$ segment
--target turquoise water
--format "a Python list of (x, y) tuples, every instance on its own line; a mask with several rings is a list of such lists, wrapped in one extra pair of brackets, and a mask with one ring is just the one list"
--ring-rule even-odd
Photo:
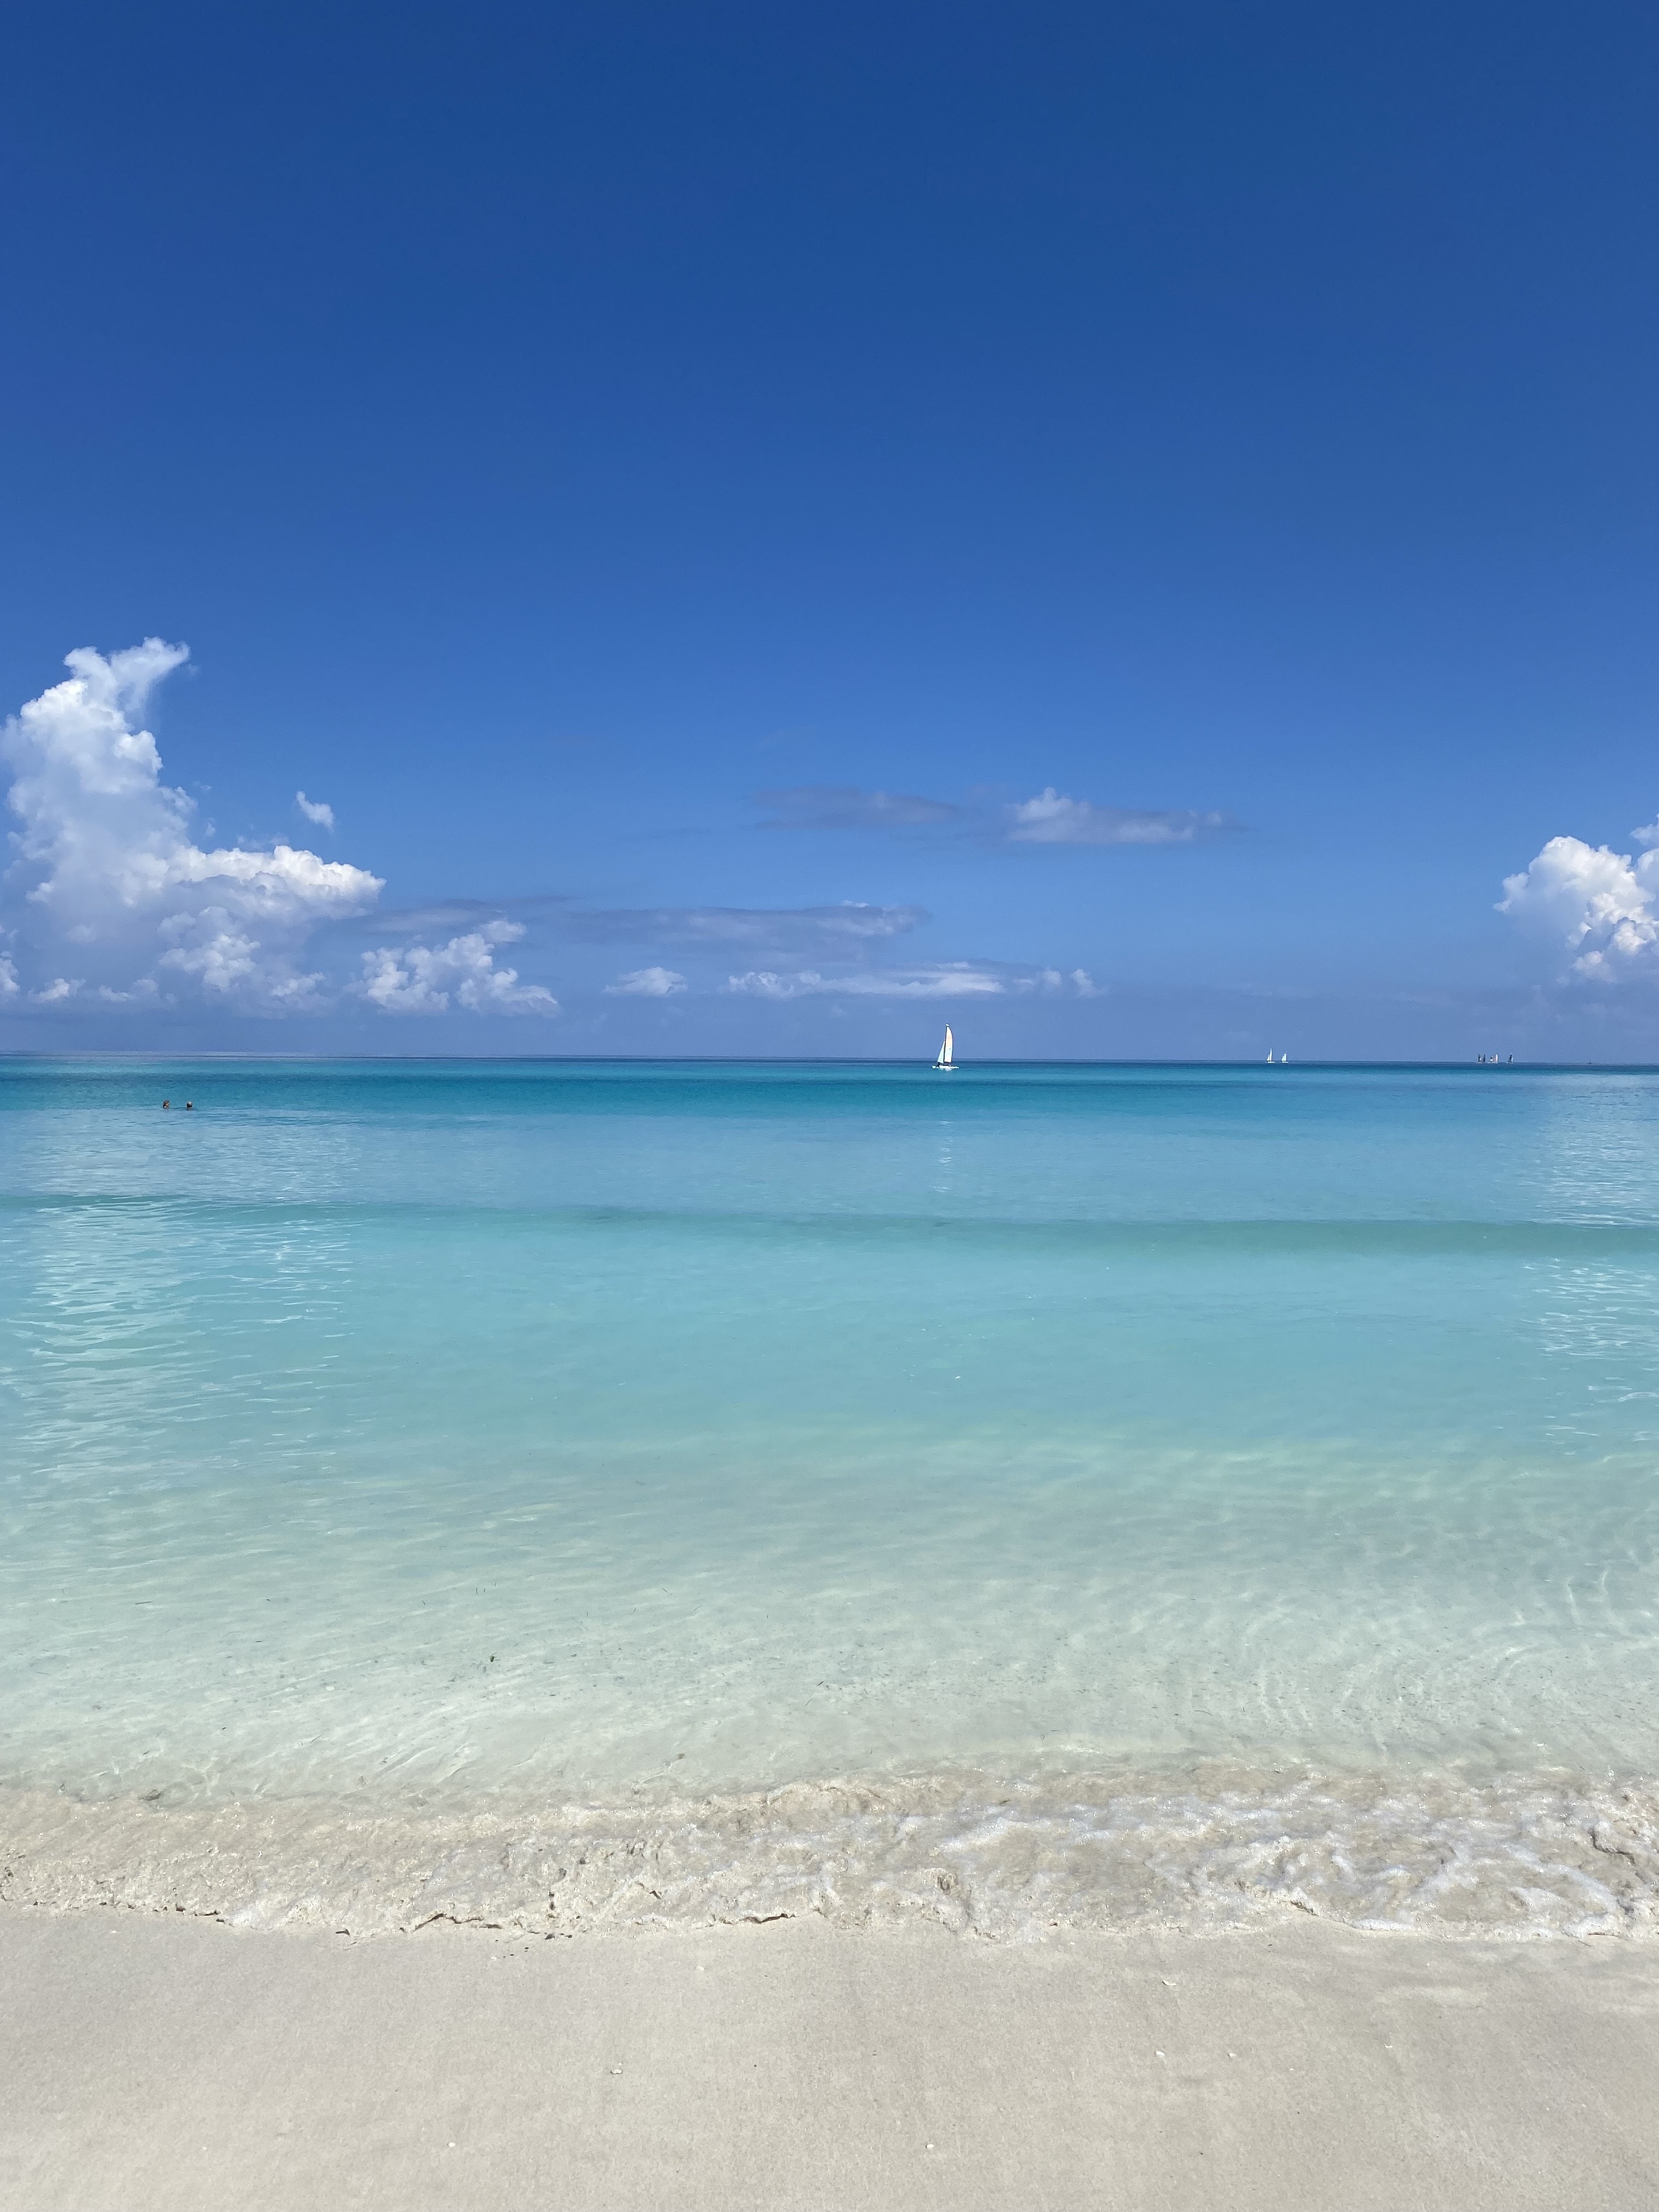
[[(110, 1822), (149, 1806), (143, 1851), (185, 1864), (210, 1823), (258, 1808), (270, 1872), (303, 1807), (319, 1911), (337, 1909), (316, 1824), (355, 1821), (357, 1890), (368, 1821), (403, 1839), (487, 1815), (507, 1841), (570, 1817), (684, 1832), (685, 1806), (719, 1804), (753, 1881), (847, 1853), (876, 1819), (1032, 1914), (1087, 1917), (1089, 1882), (1054, 1841), (1140, 1804), (1139, 1850), (1155, 1858), (1181, 1806), (1185, 1875), (1239, 1846), (1250, 1806), (1321, 1838), (1391, 1806), (1413, 1836), (1510, 1820), (1522, 1857), (1543, 1851), (1525, 1806), (1638, 1802), (1659, 1761), (1659, 1077), (1642, 1072), (1181, 1067), (668, 1064), (0, 1061), (0, 1420), (3, 1431), (4, 1780), (21, 1804), (50, 1796)], [(701, 1911), (732, 1868), (703, 1845), (677, 1894)], [(947, 1805), (970, 1841), (943, 1844), (922, 1817)]]

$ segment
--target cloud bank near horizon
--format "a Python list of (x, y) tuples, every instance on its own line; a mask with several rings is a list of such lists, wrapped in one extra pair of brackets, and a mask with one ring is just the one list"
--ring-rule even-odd
[(446, 1013), (453, 1007), (474, 1012), (557, 1014), (559, 1002), (542, 986), (520, 984), (516, 969), (494, 967), (495, 947), (523, 938), (524, 925), (500, 919), (481, 930), (455, 936), (440, 947), (413, 944), (400, 951), (381, 946), (362, 954), (362, 996), (385, 1013), (428, 1015)]
[(1065, 976), (1056, 969), (1024, 969), (993, 963), (945, 962), (901, 969), (855, 970), (827, 975), (811, 968), (787, 972), (754, 970), (730, 976), (723, 988), (726, 994), (776, 1000), (818, 996), (911, 1000), (942, 1000), (1040, 994), (1049, 996), (1059, 994), (1069, 982), (1076, 996), (1091, 998), (1103, 995), (1101, 989), (1080, 967)]
[[(69, 677), (27, 702), (0, 732), (0, 759), (10, 773), (11, 862), (0, 885), (0, 1010), (76, 1018), (137, 1013), (428, 1020), (443, 1017), (556, 1017), (559, 998), (505, 960), (504, 947), (557, 940), (571, 951), (637, 945), (641, 964), (586, 983), (594, 1007), (620, 1000), (644, 1012), (653, 1002), (830, 1000), (876, 1010), (882, 1002), (1102, 995), (1087, 972), (997, 961), (905, 957), (905, 943), (932, 920), (921, 905), (851, 900), (786, 908), (711, 904), (607, 908), (561, 895), (495, 902), (459, 897), (387, 913), (380, 906), (385, 880), (368, 867), (288, 842), (216, 843), (188, 793), (166, 782), (161, 750), (143, 719), (155, 688), (188, 660), (186, 647), (155, 638), (112, 654), (82, 647), (66, 657)], [(1170, 842), (1146, 825), (1165, 817), (1128, 817), (1047, 792), (998, 817), (1006, 842)], [(849, 786), (824, 803), (840, 826), (946, 826), (971, 810), (918, 797), (860, 793)], [(303, 819), (331, 836), (338, 830), (333, 805), (297, 789), (292, 803)]]
[[(65, 656), (71, 676), (27, 703), (0, 731), (0, 757), (13, 773), (8, 805), (19, 822), (0, 915), (7, 945), (0, 999), (41, 1006), (170, 1006), (185, 1000), (264, 1016), (321, 1012), (352, 996), (389, 1014), (465, 1009), (515, 1013), (557, 1012), (551, 996), (494, 967), (494, 947), (523, 933), (513, 923), (431, 945), (366, 954), (360, 980), (341, 982), (305, 963), (308, 942), (324, 924), (367, 914), (377, 903), (384, 881), (367, 869), (278, 841), (267, 847), (204, 847), (192, 836), (193, 799), (163, 782), (161, 752), (142, 719), (155, 686), (188, 659), (188, 647), (155, 638), (106, 656), (86, 647)], [(313, 820), (332, 825), (331, 808), (297, 794), (296, 802)]]
[(679, 972), (660, 965), (653, 965), (623, 974), (604, 988), (606, 995), (631, 996), (661, 999), (684, 993), (688, 989), (686, 978)]

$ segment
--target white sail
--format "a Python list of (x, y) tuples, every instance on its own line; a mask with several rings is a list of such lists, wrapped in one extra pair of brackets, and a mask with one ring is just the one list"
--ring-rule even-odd
[(934, 1065), (936, 1069), (953, 1072), (954, 1066), (952, 1031), (947, 1024), (939, 1057)]

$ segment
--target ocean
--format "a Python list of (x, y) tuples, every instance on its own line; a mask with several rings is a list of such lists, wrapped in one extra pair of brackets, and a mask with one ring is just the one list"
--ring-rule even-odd
[(852, 1923), (917, 1919), (1011, 1941), (1067, 1927), (1237, 1924), (1296, 1908), (1358, 1924), (1527, 1934), (1659, 1925), (1659, 1084), (1644, 1070), (1320, 1066), (639, 1063), (104, 1059), (0, 1060), (0, 1803), (9, 1897), (128, 1905), (370, 1932), (446, 1918), (556, 1934), (815, 1912)]

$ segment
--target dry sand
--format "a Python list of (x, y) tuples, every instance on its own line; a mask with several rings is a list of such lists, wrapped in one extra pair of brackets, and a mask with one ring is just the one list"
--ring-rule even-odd
[(1498, 1942), (1357, 1933), (1307, 1921), (1253, 1934), (1084, 1936), (1010, 1947), (939, 1935), (837, 1932), (805, 1921), (666, 1936), (515, 1942), (451, 1928), (368, 1942), (263, 1933), (125, 1912), (57, 1914), (0, 1913), (4, 1975), (4, 2201), (12, 2212), (241, 2212), (360, 2205), (468, 2212), (543, 2208), (1619, 2208), (1659, 2207), (1659, 1944), (1640, 1941)]

